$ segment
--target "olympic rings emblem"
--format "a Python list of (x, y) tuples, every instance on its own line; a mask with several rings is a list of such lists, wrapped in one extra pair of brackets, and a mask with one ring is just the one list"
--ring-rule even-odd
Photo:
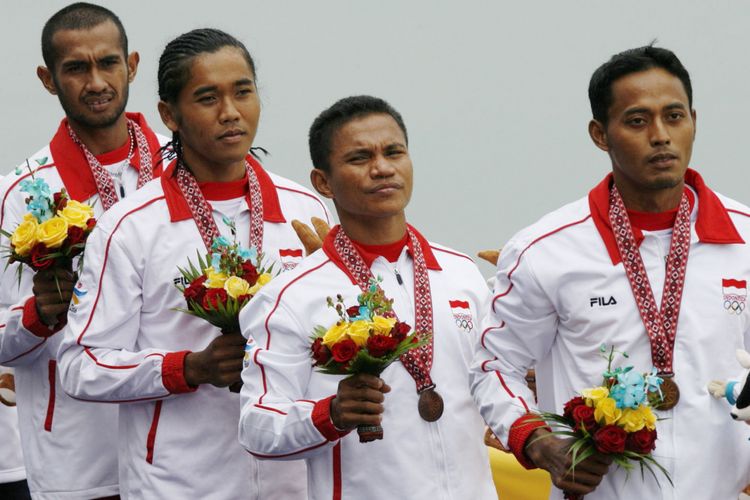
[(744, 301), (732, 300), (724, 300), (724, 307), (730, 314), (734, 314), (738, 315), (742, 313), (746, 307), (746, 303)]

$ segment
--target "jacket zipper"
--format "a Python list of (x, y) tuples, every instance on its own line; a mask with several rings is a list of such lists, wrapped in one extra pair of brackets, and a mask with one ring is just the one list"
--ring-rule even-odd
[(152, 464), (153, 462), (153, 456), (156, 433), (160, 416), (162, 404), (161, 400), (155, 403), (154, 413), (151, 426), (147, 437), (146, 450), (146, 459), (147, 463)]
[(49, 396), (46, 416), (44, 426), (44, 430), (51, 433), (54, 413), (56, 390), (56, 360), (49, 360), (48, 365)]

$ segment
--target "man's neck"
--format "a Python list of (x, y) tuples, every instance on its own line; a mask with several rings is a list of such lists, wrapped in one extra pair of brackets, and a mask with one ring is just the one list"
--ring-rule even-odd
[(123, 113), (114, 124), (108, 127), (95, 128), (82, 126), (73, 120), (69, 120), (69, 124), (80, 140), (93, 155), (97, 156), (114, 150), (120, 147), (129, 139), (129, 135), (127, 125), (127, 117)]
[(352, 217), (347, 214), (338, 213), (342, 229), (353, 240), (366, 245), (387, 245), (401, 240), (406, 232), (407, 228), (406, 221), (404, 213), (399, 214), (391, 217), (374, 219), (358, 217)]
[(682, 181), (677, 185), (673, 187), (657, 190), (651, 190), (647, 191), (639, 190), (633, 190), (623, 186), (622, 187), (615, 181), (625, 206), (629, 210), (648, 213), (661, 213), (676, 209), (679, 205), (683, 195), (685, 183)]
[(202, 158), (187, 151), (183, 151), (185, 162), (198, 182), (210, 182), (219, 183), (236, 181), (241, 179), (246, 175), (245, 160), (225, 164), (208, 162), (205, 158)]

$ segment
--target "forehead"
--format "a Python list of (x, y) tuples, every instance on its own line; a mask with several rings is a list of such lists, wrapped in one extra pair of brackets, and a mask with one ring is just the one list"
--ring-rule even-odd
[(52, 38), (52, 43), (55, 49), (58, 63), (70, 60), (79, 60), (93, 57), (95, 58), (118, 53), (123, 53), (125, 47), (122, 47), (120, 33), (115, 24), (108, 20), (88, 29), (62, 30), (56, 32)]
[(190, 62), (189, 77), (185, 89), (193, 89), (204, 86), (219, 86), (228, 84), (232, 85), (239, 80), (254, 79), (252, 71), (241, 50), (235, 47), (224, 47), (213, 53), (202, 53), (194, 57)]
[(334, 132), (331, 143), (331, 153), (342, 153), (355, 148), (381, 146), (396, 143), (406, 145), (405, 135), (393, 117), (384, 113), (366, 115), (353, 119), (345, 123)]
[(683, 104), (686, 109), (690, 108), (688, 96), (680, 79), (676, 76), (661, 68), (652, 68), (644, 71), (629, 74), (618, 79), (612, 85), (612, 104), (609, 111), (611, 115), (615, 116), (632, 108), (653, 108), (657, 109), (677, 103)]

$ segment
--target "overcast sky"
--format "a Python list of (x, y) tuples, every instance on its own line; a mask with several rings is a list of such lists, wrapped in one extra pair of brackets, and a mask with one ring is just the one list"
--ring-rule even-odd
[[(325, 1), (156, 1), (100, 2), (120, 15), (129, 36), (131, 50), (140, 51), (141, 62), (128, 109), (143, 112), (157, 131), (166, 132), (156, 113), (156, 65), (164, 45), (175, 36), (197, 27), (219, 27), (244, 41), (256, 61), (263, 109), (256, 143), (273, 154), (265, 162), (268, 169), (308, 186), (307, 129), (316, 115), (340, 97), (367, 92), (390, 101), (403, 115), (410, 135), (410, 149), (415, 168), (415, 192), (408, 210), (409, 220), (430, 239), (473, 255), (478, 249), (499, 247), (514, 233), (556, 207), (583, 196), (611, 169), (607, 156), (595, 148), (586, 133), (590, 114), (586, 91), (591, 72), (614, 53), (658, 39), (658, 45), (674, 50), (691, 73), (699, 127), (692, 164), (715, 190), (749, 204), (750, 178), (746, 167), (750, 109), (750, 2), (682, 0), (578, 1)], [(6, 173), (50, 140), (63, 115), (57, 100), (43, 89), (34, 72), (42, 60), (39, 40), (43, 23), (67, 1), (36, 0), (32, 2), (4, 2), (0, 25), (3, 119), (0, 123), (0, 172)]]

